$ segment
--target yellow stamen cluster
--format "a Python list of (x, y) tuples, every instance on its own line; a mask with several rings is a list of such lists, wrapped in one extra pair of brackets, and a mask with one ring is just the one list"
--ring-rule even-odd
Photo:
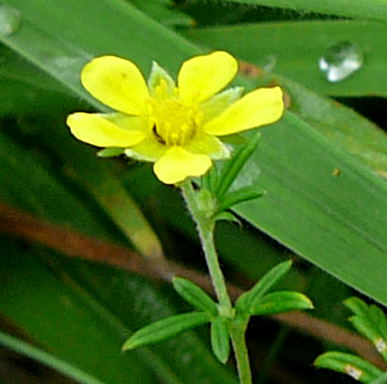
[(191, 140), (193, 139), (202, 120), (202, 115), (195, 107), (185, 105), (178, 99), (170, 98), (153, 104), (151, 120), (153, 132), (161, 143), (170, 146), (178, 145), (178, 146), (187, 144)]

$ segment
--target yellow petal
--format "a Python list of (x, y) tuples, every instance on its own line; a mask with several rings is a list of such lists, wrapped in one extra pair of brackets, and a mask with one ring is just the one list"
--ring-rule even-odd
[(217, 51), (207, 55), (196, 56), (184, 62), (178, 75), (178, 84), (180, 95), (183, 101), (190, 102), (195, 101), (200, 102), (205, 100), (212, 96), (222, 89), (233, 79), (237, 72), (238, 66), (236, 59), (226, 52), (221, 51)]
[(102, 117), (102, 115), (79, 112), (68, 116), (67, 123), (72, 133), (78, 140), (100, 147), (126, 147), (135, 145), (144, 139), (145, 135), (143, 131), (135, 129), (126, 129), (121, 127)]
[(207, 171), (211, 166), (211, 161), (208, 156), (199, 154), (193, 154), (178, 146), (173, 146), (154, 164), (154, 171), (157, 177), (163, 182), (167, 184), (174, 184), (182, 181), (188, 177), (193, 176), (200, 176), (207, 172)]
[(141, 73), (135, 64), (128, 60), (114, 56), (103, 56), (94, 59), (84, 66), (81, 75), (81, 80), (84, 87), (97, 99), (114, 109), (128, 114), (139, 115), (143, 114), (145, 107), (145, 102), (149, 95), (145, 81)]
[(221, 114), (206, 124), (203, 129), (206, 133), (219, 136), (232, 134), (253, 128), (272, 123), (280, 119), (283, 113), (284, 108), (281, 89), (278, 87), (273, 88), (264, 88), (256, 90), (247, 94), (228, 108)]

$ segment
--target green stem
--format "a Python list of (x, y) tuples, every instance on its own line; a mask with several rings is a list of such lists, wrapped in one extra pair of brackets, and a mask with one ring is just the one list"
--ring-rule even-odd
[(231, 313), (232, 311), (232, 305), (227, 290), (224, 277), (219, 264), (218, 258), (214, 244), (214, 229), (215, 223), (212, 217), (207, 217), (204, 212), (201, 211), (198, 206), (195, 192), (190, 181), (187, 181), (181, 186), (184, 198), (191, 214), (196, 224), (209, 271), (220, 306), (221, 310), (225, 312), (224, 314)]
[(217, 254), (214, 243), (214, 233), (215, 221), (212, 217), (211, 212), (206, 212), (198, 206), (197, 196), (189, 180), (181, 185), (184, 198), (188, 208), (196, 224), (199, 235), (212, 281), (220, 306), (220, 315), (230, 318), (229, 329), (231, 339), (237, 363), (240, 384), (252, 384), (251, 372), (248, 354), (245, 339), (245, 333), (248, 321), (235, 318), (233, 318), (234, 314), (233, 308), (228, 293), (224, 277), (220, 267)]
[(249, 359), (248, 352), (245, 339), (245, 333), (247, 326), (247, 321), (235, 319), (231, 324), (229, 329), (233, 347), (237, 363), (240, 384), (252, 384), (252, 379)]

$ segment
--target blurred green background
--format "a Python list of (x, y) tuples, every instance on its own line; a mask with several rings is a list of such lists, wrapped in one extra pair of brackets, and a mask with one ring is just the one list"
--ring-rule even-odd
[(130, 162), (126, 159), (97, 159), (96, 150), (73, 139), (64, 123), (67, 115), (75, 111), (95, 111), (102, 107), (82, 88), (78, 76), (83, 65), (95, 55), (113, 54), (131, 59), (147, 74), (154, 59), (175, 76), (182, 61), (191, 56), (217, 49), (227, 50), (240, 60), (240, 74), (235, 83), (248, 89), (279, 84), (285, 92), (288, 109), (282, 121), (263, 129), (259, 149), (238, 179), (238, 185), (257, 183), (269, 192), (264, 198), (237, 206), (235, 211), (242, 224), (219, 223), (216, 236), (222, 264), (229, 283), (244, 290), (278, 262), (292, 258), (296, 265), (279, 288), (300, 290), (312, 298), (316, 308), (311, 314), (292, 314), (279, 318), (256, 318), (249, 329), (248, 338), (255, 383), (326, 383), (336, 380), (348, 384), (352, 380), (312, 368), (313, 359), (328, 347), (353, 350), (376, 361), (370, 347), (350, 333), (342, 300), (354, 293), (382, 305), (387, 305), (387, 137), (386, 133), (387, 57), (387, 7), (382, 0), (350, 2), (346, 0), (309, 1), (239, 0), (234, 2), (189, 0), (80, 0), (8, 0), (0, 2), (0, 258), (0, 329), (46, 351), (45, 364), (66, 363), (62, 376), (4, 347), (0, 352), (0, 383), (69, 383), (69, 375), (79, 382), (112, 384), (129, 383), (237, 383), (233, 361), (222, 367), (210, 353), (207, 328), (186, 333), (173, 340), (124, 354), (119, 351), (124, 340), (135, 330), (154, 320), (189, 309), (174, 293), (168, 280), (171, 270), (194, 278), (206, 270), (195, 231), (177, 190), (157, 182), (149, 165)]

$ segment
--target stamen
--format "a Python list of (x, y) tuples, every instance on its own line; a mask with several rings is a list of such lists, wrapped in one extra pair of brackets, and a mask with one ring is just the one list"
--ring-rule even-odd
[(159, 142), (168, 146), (181, 145), (187, 144), (195, 135), (200, 121), (201, 123), (201, 115), (194, 106), (188, 106), (183, 104), (179, 99), (169, 98), (162, 102), (159, 101), (154, 103), (154, 110), (151, 118), (155, 121), (152, 130)]

